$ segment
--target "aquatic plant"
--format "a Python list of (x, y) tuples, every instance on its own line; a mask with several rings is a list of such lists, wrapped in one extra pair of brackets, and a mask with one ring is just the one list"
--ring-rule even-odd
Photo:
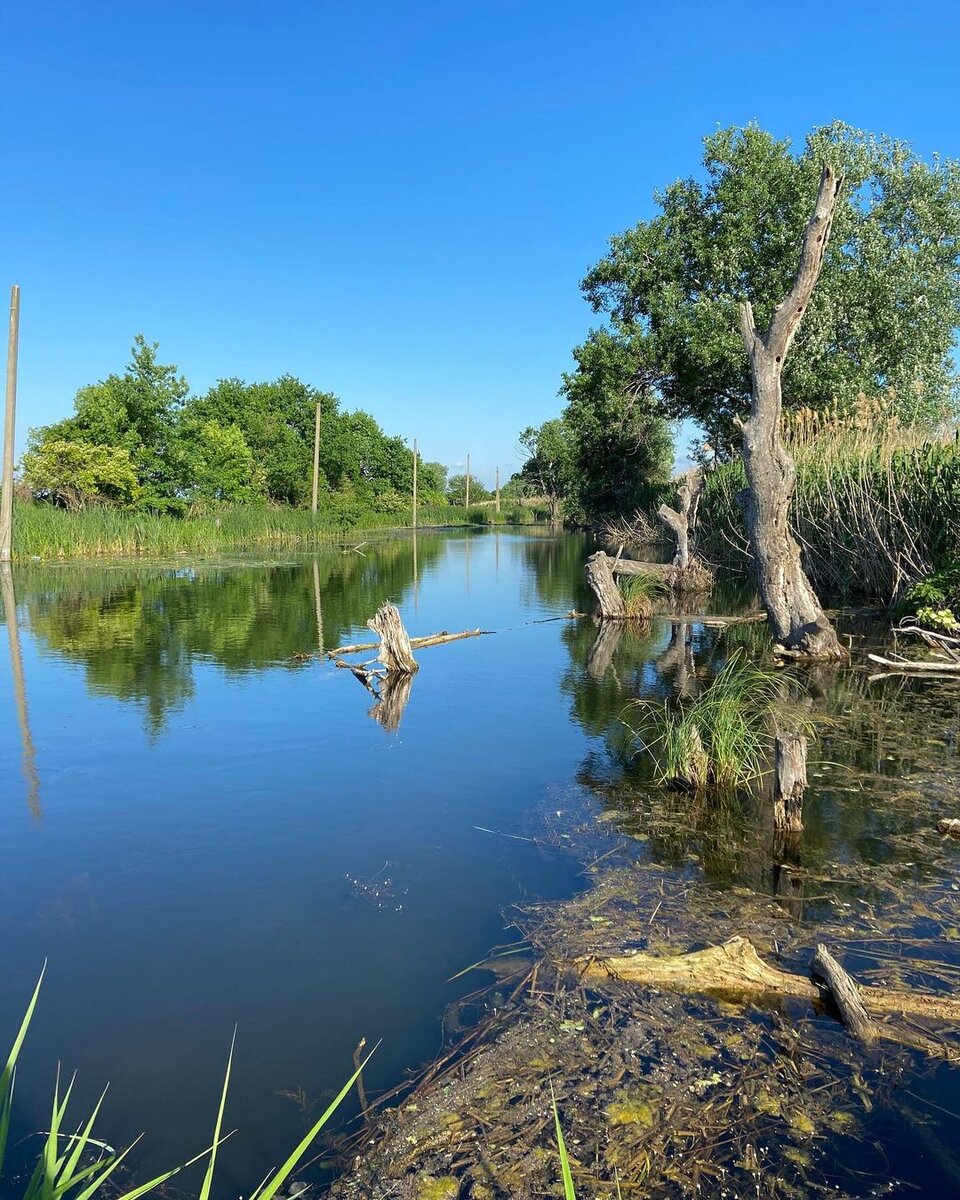
[(696, 697), (673, 706), (668, 702), (635, 701), (632, 707), (639, 718), (636, 727), (625, 721), (643, 747), (657, 759), (659, 779), (690, 790), (738, 787), (757, 779), (763, 772), (773, 714), (781, 695), (781, 675), (748, 662), (739, 650), (727, 662), (708, 687)]
[[(112, 1200), (134, 1200), (159, 1187), (188, 1166), (207, 1158), (207, 1166), (197, 1200), (210, 1199), (218, 1149), (229, 1135), (221, 1135), (232, 1066), (236, 1032), (228, 1056), (211, 1145), (190, 1160), (128, 1190), (116, 1190), (116, 1183), (107, 1184), (137, 1142), (119, 1152), (93, 1136), (94, 1125), (106, 1093), (105, 1089), (88, 1117), (73, 1133), (64, 1125), (73, 1085), (72, 1079), (61, 1097), (59, 1071), (55, 1085), (49, 1128), (44, 1135), (43, 1147), (22, 1196), (24, 1200), (95, 1200), (108, 1192)], [(306, 1152), (358, 1080), (371, 1055), (367, 1056), (283, 1163), (250, 1192), (249, 1200), (272, 1200), (280, 1192)], [(44, 965), (0, 1077), (0, 1172), (2, 1176), (11, 1115), (17, 1061), (35, 1010), (45, 970)]]
[(576, 1200), (576, 1196), (568, 1154), (565, 1143), (555, 1096), (551, 1082), (551, 1101), (555, 1125), (555, 1131), (560, 1159), (562, 1179), (564, 1191), (564, 1200)]
[(666, 586), (658, 576), (651, 574), (639, 574), (625, 577), (620, 585), (623, 594), (627, 618), (647, 620), (653, 615), (655, 599), (667, 592)]

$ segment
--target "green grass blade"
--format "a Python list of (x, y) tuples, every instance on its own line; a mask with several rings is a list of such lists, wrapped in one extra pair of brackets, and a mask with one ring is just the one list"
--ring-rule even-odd
[(350, 1091), (363, 1070), (378, 1047), (378, 1042), (343, 1087), (339, 1093), (284, 1163), (270, 1180), (254, 1191), (250, 1200), (271, 1200), (292, 1172), (307, 1149)]
[(76, 1174), (79, 1162), (84, 1151), (90, 1142), (93, 1127), (107, 1092), (105, 1087), (85, 1126), (73, 1140), (75, 1144), (58, 1177), (57, 1196), (61, 1195), (66, 1190), (75, 1183), (81, 1182)]
[(560, 1122), (555, 1096), (551, 1082), (550, 1088), (553, 1111), (555, 1122), (555, 1129), (561, 1165), (561, 1169), (565, 1200), (577, 1200), (568, 1156)]
[(0, 1172), (2, 1170), (8, 1134), (17, 1059), (34, 1012), (47, 964), (45, 960), (31, 999), (3, 1070), (0, 1074)]
[(210, 1156), (202, 1186), (199, 1195), (199, 1200), (209, 1200), (211, 1190), (216, 1158), (230, 1078), (237, 1031), (236, 1025), (231, 1042), (216, 1121), (212, 1146), (210, 1152)]

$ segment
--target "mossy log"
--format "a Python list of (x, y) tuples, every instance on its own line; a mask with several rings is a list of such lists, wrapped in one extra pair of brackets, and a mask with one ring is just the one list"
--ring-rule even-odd
[[(625, 956), (591, 957), (575, 960), (583, 978), (613, 978), (621, 981), (691, 994), (734, 996), (745, 998), (784, 997), (816, 1002), (823, 998), (823, 989), (808, 978), (779, 970), (763, 961), (750, 941), (738, 936), (718, 946), (675, 956), (663, 956), (645, 953)], [(960, 999), (950, 996), (873, 987), (859, 987), (830, 959), (855, 991), (866, 1013), (920, 1017), (960, 1026)], [(819, 946), (812, 965), (829, 989), (833, 981), (822, 974), (825, 950)], [(842, 1015), (845, 1007), (835, 996)]]

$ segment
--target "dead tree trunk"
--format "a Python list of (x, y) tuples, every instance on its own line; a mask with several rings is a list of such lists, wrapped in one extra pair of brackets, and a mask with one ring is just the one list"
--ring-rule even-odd
[(685, 474), (678, 490), (679, 512), (662, 503), (657, 514), (673, 533), (676, 541), (676, 549), (674, 564), (682, 573), (691, 565), (690, 536), (696, 528), (699, 502), (705, 483), (702, 473), (696, 470), (690, 470)]
[(859, 989), (851, 978), (823, 945), (818, 943), (811, 964), (811, 973), (815, 981), (822, 980), (841, 1017), (843, 1023), (855, 1037), (867, 1045), (877, 1041), (876, 1027), (867, 1012)]
[(380, 637), (379, 659), (388, 673), (395, 671), (406, 674), (414, 674), (419, 670), (418, 665), (413, 655), (409, 638), (404, 628), (397, 608), (389, 603), (384, 603), (373, 618), (367, 621), (368, 627)]
[(807, 785), (806, 768), (807, 743), (805, 736), (793, 734), (778, 734), (775, 739), (774, 808), (774, 825), (777, 833), (801, 833), (803, 828), (802, 809), (804, 792)]
[(825, 165), (814, 210), (805, 229), (799, 266), (790, 292), (778, 306), (765, 335), (757, 330), (750, 301), (740, 304), (741, 335), (751, 363), (752, 395), (750, 419), (742, 423), (743, 454), (748, 484), (746, 511), (747, 530), (757, 569), (759, 589), (775, 637), (785, 650), (798, 656), (838, 660), (848, 657), (803, 570), (799, 547), (789, 527), (790, 507), (796, 481), (795, 463), (779, 437), (782, 406), (781, 377), (783, 365), (821, 270), (842, 178)]
[(612, 570), (613, 562), (604, 551), (597, 551), (587, 559), (585, 566), (587, 581), (597, 599), (598, 607), (597, 615), (601, 621), (626, 619), (626, 608), (623, 596), (619, 589)]

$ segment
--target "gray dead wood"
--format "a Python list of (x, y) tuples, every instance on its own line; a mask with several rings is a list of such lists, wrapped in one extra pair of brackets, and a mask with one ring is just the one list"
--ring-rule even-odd
[(586, 560), (585, 569), (587, 581), (597, 600), (597, 616), (601, 621), (616, 620), (625, 620), (627, 616), (624, 598), (616, 582), (613, 572), (613, 562), (604, 551), (597, 551)]
[(368, 626), (380, 638), (380, 651), (378, 657), (388, 673), (394, 671), (411, 675), (418, 671), (418, 665), (413, 656), (410, 640), (403, 626), (398, 609), (386, 601), (374, 616), (366, 622)]
[(821, 271), (842, 180), (828, 165), (824, 167), (813, 212), (805, 228), (799, 265), (791, 289), (775, 311), (765, 335), (757, 330), (750, 301), (740, 304), (740, 331), (751, 365), (752, 396), (750, 417), (741, 424), (748, 491), (745, 512), (747, 530), (756, 566), (759, 589), (775, 638), (787, 651), (798, 656), (838, 661), (848, 657), (803, 570), (799, 547), (789, 528), (790, 506), (796, 483), (796, 467), (780, 436), (782, 404), (781, 373), (792, 342)]
[(774, 823), (776, 831), (794, 833), (801, 832), (803, 828), (802, 815), (803, 798), (807, 783), (806, 769), (807, 741), (802, 735), (781, 733), (775, 737), (774, 777)]
[(685, 572), (691, 563), (690, 538), (696, 528), (699, 503), (705, 484), (704, 475), (698, 470), (692, 469), (686, 472), (678, 489), (679, 512), (662, 503), (657, 514), (673, 533), (676, 547), (674, 564), (680, 572)]
[(877, 1040), (877, 1029), (867, 1013), (859, 988), (823, 944), (818, 944), (811, 962), (811, 974), (815, 981), (820, 980), (825, 984), (844, 1024), (853, 1035), (866, 1044), (871, 1044)]

